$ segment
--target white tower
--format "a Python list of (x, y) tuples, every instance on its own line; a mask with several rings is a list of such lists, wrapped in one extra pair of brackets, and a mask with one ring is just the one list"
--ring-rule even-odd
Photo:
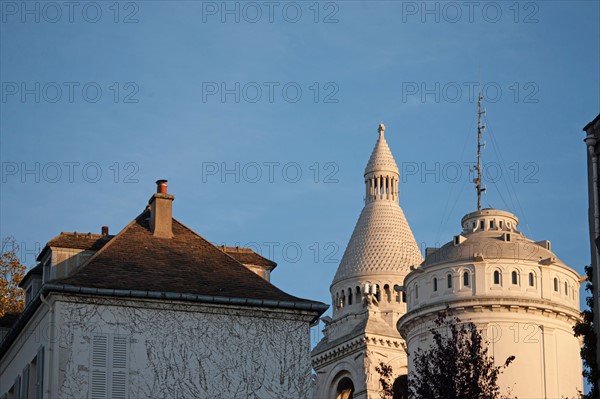
[(498, 366), (513, 354), (516, 358), (498, 379), (502, 394), (511, 394), (521, 399), (545, 399), (577, 396), (577, 390), (582, 390), (582, 363), (579, 353), (580, 344), (578, 338), (574, 337), (572, 327), (580, 319), (579, 298), (580, 276), (551, 252), (550, 241), (533, 242), (517, 230), (518, 220), (512, 213), (494, 209), (485, 209), (465, 215), (462, 220), (462, 231), (451, 241), (438, 249), (428, 249), (426, 258), (422, 265), (407, 275), (405, 281), (408, 298), (408, 313), (398, 321), (398, 328), (407, 343), (410, 362), (409, 369), (412, 373), (413, 354), (420, 348), (426, 351), (432, 343), (430, 330), (438, 312), (448, 307), (464, 322), (471, 321), (483, 332), (489, 343), (489, 351)]
[(422, 256), (398, 200), (399, 171), (384, 136), (385, 127), (382, 123), (378, 128), (379, 136), (364, 173), (365, 185), (365, 204), (330, 288), (333, 306), (333, 318), (326, 321), (323, 339), (312, 352), (313, 366), (317, 373), (316, 399), (372, 399), (380, 397), (379, 376), (374, 368), (381, 362), (391, 365), (398, 378), (395, 385), (398, 390), (406, 389), (407, 360), (403, 341), (395, 326), (400, 317), (406, 313), (406, 301), (402, 291), (404, 279), (411, 266), (418, 266), (422, 261)]
[(580, 342), (573, 334), (573, 325), (580, 320), (579, 295), (580, 275), (557, 258), (551, 250), (550, 241), (533, 242), (517, 230), (518, 220), (512, 213), (494, 209), (481, 209), (481, 194), (486, 191), (482, 185), (481, 162), (482, 134), (485, 128), (481, 122), (481, 115), (486, 114), (481, 109), (482, 95), (478, 102), (478, 133), (476, 177), (474, 181), (477, 195), (477, 210), (462, 217), (462, 231), (439, 249), (427, 248), (425, 261), (405, 277), (405, 289), (408, 299), (408, 313), (398, 321), (398, 328), (407, 343), (411, 371), (417, 349), (427, 350), (432, 344), (431, 330), (438, 313), (448, 306), (456, 317), (465, 322), (472, 322), (485, 333), (489, 346), (489, 352), (499, 366), (510, 356), (515, 356), (515, 360), (497, 380), (502, 393), (524, 399), (545, 399), (567, 397), (578, 397), (577, 392), (582, 390), (582, 361), (579, 354)]

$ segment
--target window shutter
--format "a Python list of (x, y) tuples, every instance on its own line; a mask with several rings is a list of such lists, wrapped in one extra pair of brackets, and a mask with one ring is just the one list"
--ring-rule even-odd
[(128, 356), (127, 347), (127, 338), (115, 336), (113, 339), (111, 378), (111, 397), (114, 399), (125, 399), (127, 391), (126, 387), (127, 385), (127, 375), (128, 367), (127, 360)]
[(16, 399), (21, 399), (21, 377), (20, 375), (16, 377), (14, 385), (14, 396), (12, 396)]
[(128, 369), (128, 342), (126, 337), (111, 335), (94, 336), (92, 342), (91, 395), (91, 399), (104, 399), (109, 397), (113, 399), (126, 399), (127, 395)]
[(38, 350), (36, 364), (37, 369), (36, 372), (37, 382), (36, 380), (37, 392), (37, 398), (41, 399), (43, 398), (44, 380), (44, 348), (42, 345)]
[(29, 363), (23, 370), (21, 385), (21, 399), (28, 399), (29, 395), (29, 372), (30, 368)]
[(108, 338), (105, 336), (94, 336), (92, 342), (92, 359), (91, 382), (91, 399), (103, 399), (107, 397), (107, 375), (108, 353)]

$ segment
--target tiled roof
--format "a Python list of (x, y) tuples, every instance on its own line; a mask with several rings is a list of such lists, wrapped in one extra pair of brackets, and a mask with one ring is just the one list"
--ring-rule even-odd
[(363, 276), (373, 276), (379, 274), (397, 273), (403, 275), (408, 274), (410, 266), (418, 266), (422, 261), (421, 253), (405, 216), (401, 208), (397, 203), (390, 201), (375, 201), (367, 204), (362, 211), (340, 263), (332, 284), (336, 283), (348, 278)]
[(399, 173), (399, 170), (385, 138), (383, 132), (381, 132), (373, 150), (364, 172), (365, 176), (369, 173), (386, 171), (395, 173)]
[(100, 250), (105, 244), (111, 240), (114, 236), (88, 233), (66, 232), (61, 232), (60, 234), (50, 240), (38, 256), (37, 260), (41, 260), (50, 247), (79, 249), (88, 250)]
[(222, 246), (217, 247), (243, 264), (249, 264), (259, 266), (264, 266), (269, 267), (272, 269), (276, 267), (277, 263), (260, 255), (252, 250), (251, 248)]
[(146, 209), (88, 261), (71, 276), (61, 280), (52, 281), (55, 283), (82, 287), (178, 293), (236, 298), (314, 303), (313, 301), (297, 298), (283, 292), (248, 269), (239, 262), (173, 218), (173, 238), (169, 239), (154, 237), (149, 228), (150, 211)]

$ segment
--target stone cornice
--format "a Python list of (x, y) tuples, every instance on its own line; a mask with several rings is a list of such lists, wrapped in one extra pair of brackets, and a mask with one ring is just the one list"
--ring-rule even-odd
[(518, 313), (542, 316), (574, 324), (582, 319), (579, 313), (573, 312), (570, 308), (545, 301), (533, 300), (524, 300), (512, 301), (506, 298), (473, 298), (473, 300), (460, 300), (443, 303), (428, 305), (422, 308), (411, 311), (401, 318), (397, 323), (397, 327), (403, 337), (415, 326), (427, 321), (433, 320), (439, 311), (444, 310), (447, 304), (453, 311), (459, 313)]
[(368, 346), (376, 346), (383, 347), (387, 349), (394, 349), (404, 351), (405, 344), (404, 340), (398, 337), (393, 337), (369, 333), (364, 333), (339, 344), (312, 357), (312, 363), (314, 368), (320, 368), (329, 364), (337, 361), (342, 358), (366, 348)]

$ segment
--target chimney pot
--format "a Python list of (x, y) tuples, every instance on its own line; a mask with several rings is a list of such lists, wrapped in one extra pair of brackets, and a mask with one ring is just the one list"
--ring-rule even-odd
[(167, 194), (167, 180), (162, 179), (156, 181), (157, 187), (157, 193)]
[(107, 226), (102, 226), (101, 231), (102, 231), (102, 235), (106, 236), (107, 235), (109, 234), (109, 227)]

